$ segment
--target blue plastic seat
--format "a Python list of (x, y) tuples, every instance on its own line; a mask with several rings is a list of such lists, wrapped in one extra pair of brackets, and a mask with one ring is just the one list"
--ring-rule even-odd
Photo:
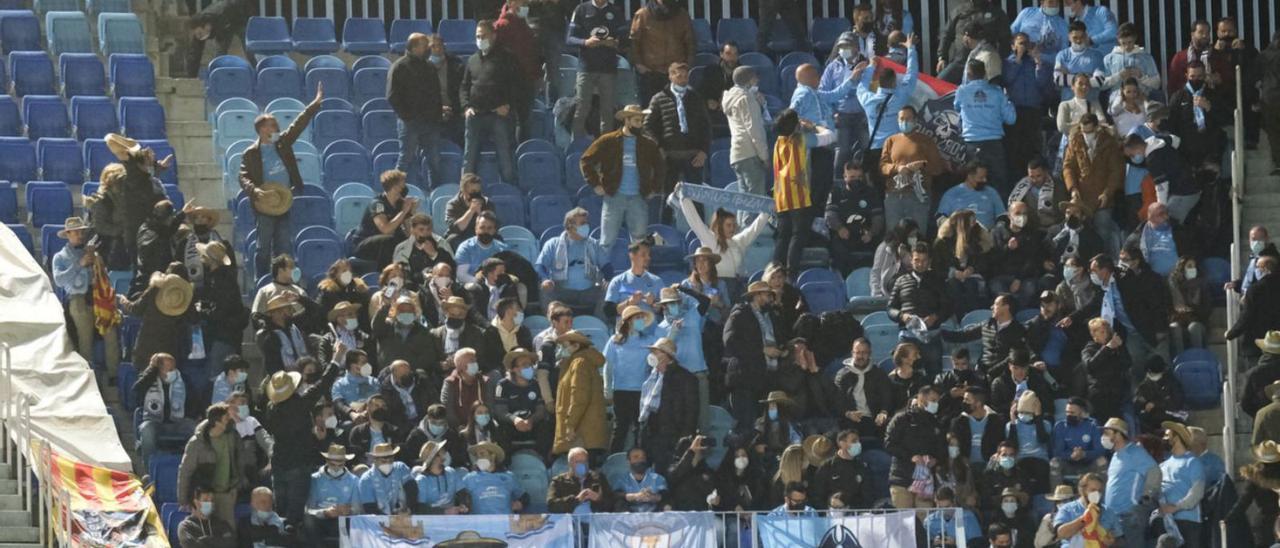
[(730, 155), (728, 151), (717, 151), (712, 153), (709, 161), (710, 173), (710, 185), (720, 188), (723, 188), (730, 183), (736, 181), (737, 177), (730, 164)]
[(0, 45), (5, 56), (16, 51), (39, 51), (43, 50), (40, 38), (39, 20), (30, 10), (2, 10), (0, 14)]
[(303, 89), (303, 80), (301, 74), (294, 69), (279, 67), (271, 67), (260, 70), (256, 77), (254, 99), (260, 104), (266, 105), (275, 99), (283, 97), (298, 98), (302, 97)]
[(298, 265), (302, 271), (304, 280), (317, 274), (324, 274), (333, 263), (345, 256), (342, 242), (333, 240), (309, 239), (300, 241), (296, 246), (295, 253)]
[(346, 52), (357, 55), (381, 54), (387, 52), (389, 48), (383, 20), (379, 18), (360, 18), (352, 17), (345, 20), (343, 32), (343, 48)]
[(319, 226), (332, 227), (332, 205), (329, 198), (321, 196), (297, 196), (293, 200), (291, 208), (291, 220), (295, 227)]
[(502, 225), (518, 225), (523, 226), (526, 224), (525, 217), (525, 211), (523, 197), (517, 196), (501, 195), (503, 196), (492, 196), (489, 198)]
[(124, 134), (135, 139), (167, 139), (164, 108), (155, 97), (124, 97), (119, 100), (119, 116)]
[(293, 21), (292, 38), (293, 51), (305, 54), (321, 54), (337, 52), (338, 48), (335, 29), (333, 20), (328, 18), (298, 17)]
[[(334, 205), (335, 228), (339, 234), (345, 234), (359, 226), (362, 221), (365, 211), (374, 198), (367, 196), (345, 196), (336, 199)], [(361, 183), (360, 187), (369, 188)]]
[(740, 64), (746, 66), (750, 66), (754, 68), (759, 78), (759, 90), (767, 95), (778, 96), (780, 88), (780, 82), (778, 76), (778, 71), (771, 59), (766, 55), (756, 52), (742, 53), (739, 59)]
[(809, 305), (811, 311), (816, 314), (829, 311), (842, 310), (846, 303), (843, 286), (839, 283), (825, 282), (810, 282), (800, 286), (801, 291)]
[(179, 159), (173, 146), (169, 143), (167, 139), (140, 139), (139, 144), (145, 148), (151, 148), (155, 154), (156, 160), (162, 160), (170, 155), (174, 155), (174, 160), (168, 169), (162, 170), (158, 170), (156, 175), (164, 184), (176, 187), (178, 183)]
[(573, 329), (581, 332), (585, 335), (599, 348), (603, 348), (607, 342), (612, 330), (600, 319), (593, 316), (582, 315), (574, 317), (572, 324)]
[(332, 198), (338, 200), (347, 197), (366, 197), (371, 199), (376, 197), (376, 191), (368, 184), (357, 182), (343, 184), (333, 191)]
[(414, 33), (418, 33), (429, 35), (433, 33), (431, 22), (427, 20), (407, 19), (397, 19), (392, 22), (390, 29), (389, 40), (390, 51), (394, 53), (403, 53), (406, 48), (406, 43), (409, 36)]
[(326, 145), (321, 156), (326, 157), (339, 153), (358, 153), (368, 155), (369, 151), (363, 145), (356, 141), (344, 138), (335, 140)]
[(17, 237), (30, 254), (34, 257), (36, 257), (34, 238), (24, 225), (20, 223), (6, 223), (6, 225)]
[(24, 137), (0, 137), (0, 180), (4, 180), (22, 183), (37, 179), (37, 164), (35, 155), (34, 144)]
[(720, 18), (717, 23), (716, 29), (717, 45), (721, 48), (727, 41), (733, 41), (737, 43), (740, 53), (759, 51), (757, 40), (758, 28), (754, 19), (740, 18)]
[(110, 55), (108, 59), (108, 69), (112, 87), (112, 93), (116, 98), (125, 97), (150, 97), (155, 96), (155, 69), (148, 56), (141, 54), (115, 53)]
[(17, 106), (11, 97), (4, 95), (0, 95), (0, 136), (22, 136), (22, 123)]
[(105, 68), (98, 56), (93, 54), (77, 53), (66, 53), (59, 57), (59, 73), (61, 77), (61, 92), (64, 97), (70, 98), (76, 96), (104, 96), (106, 88)]
[(530, 201), (529, 208), (529, 229), (536, 234), (540, 234), (551, 227), (562, 226), (564, 216), (573, 206), (571, 199), (568, 195), (542, 195), (533, 197)]
[(88, 138), (84, 140), (83, 155), (83, 161), (87, 171), (86, 179), (92, 181), (97, 181), (103, 168), (110, 163), (117, 161), (114, 155), (109, 149), (102, 138)]
[(695, 50), (699, 53), (705, 53), (716, 54), (718, 47), (713, 35), (710, 22), (705, 19), (697, 18), (692, 20), (695, 40)]
[[(789, 26), (785, 24), (775, 24), (768, 42), (767, 43), (757, 44), (761, 51), (766, 50), (772, 52), (789, 52), (797, 49), (798, 45), (795, 38), (790, 31)], [(777, 23), (783, 23), (781, 20)]]
[(476, 52), (475, 37), (476, 21), (469, 19), (446, 19), (439, 22), (437, 32), (445, 42), (446, 50), (452, 54), (465, 57)]
[(17, 183), (5, 181), (0, 181), (0, 222), (8, 224), (18, 223)]
[(334, 97), (326, 97), (321, 102), (320, 112), (335, 110), (345, 111), (355, 113), (356, 110), (350, 101), (344, 98)]
[(215, 125), (215, 150), (226, 150), (231, 144), (241, 140), (258, 138), (252, 124), (259, 113), (253, 111), (228, 111), (219, 115)]
[(295, 157), (297, 161), (300, 175), (305, 182), (320, 182), (322, 179), (322, 171), (321, 162), (318, 155), (307, 152), (295, 152)]
[(317, 55), (307, 60), (303, 67), (304, 73), (317, 68), (331, 68), (346, 69), (346, 63), (335, 55), (325, 54), (323, 55)]
[(34, 95), (51, 95), (56, 93), (53, 64), (46, 54), (38, 51), (32, 52), (12, 52), (9, 56), (9, 74), (11, 75), (14, 95), (21, 97), (29, 94)]
[(282, 97), (273, 100), (266, 104), (262, 111), (273, 114), (283, 111), (301, 111), (305, 109), (306, 105), (296, 98), (288, 97)]
[(36, 148), (38, 164), (38, 175), (41, 180), (52, 181), (61, 181), (71, 184), (80, 184), (84, 182), (84, 167), (81, 148), (76, 139), (42, 138), (37, 141)]
[[(287, 110), (279, 110), (272, 113), (275, 117), (280, 128), (287, 128), (301, 115), (301, 111)], [(300, 135), (300, 139), (304, 140), (308, 140), (312, 138), (312, 128), (308, 125)]]
[(36, 227), (47, 225), (63, 223), (73, 212), (71, 193), (66, 183), (59, 181), (28, 181), (25, 187), (25, 196), (31, 224)]
[(371, 178), (372, 170), (372, 164), (368, 154), (348, 153), (339, 153), (326, 156), (323, 166), (324, 187), (332, 191), (337, 189), (340, 185), (351, 182), (359, 182), (369, 185), (372, 189), (374, 185)]
[(326, 110), (316, 115), (312, 122), (313, 136), (312, 143), (321, 149), (325, 149), (325, 147), (336, 140), (343, 139), (357, 138), (360, 134), (360, 123), (355, 113), (348, 110)]
[(28, 138), (34, 141), (43, 137), (68, 137), (70, 133), (70, 122), (66, 107), (63, 103), (61, 98), (55, 95), (29, 95), (23, 98), (23, 114)]
[[(376, 97), (370, 99), (359, 106), (359, 112), (362, 116), (371, 112), (379, 110), (394, 110), (389, 101), (384, 97)], [(378, 153), (375, 149), (374, 154)]]
[(345, 68), (338, 68), (320, 67), (307, 70), (305, 77), (305, 96), (314, 97), (318, 84), (323, 83), (325, 97), (349, 98), (351, 83), (350, 75)]
[(1176, 365), (1173, 372), (1175, 376), (1181, 384), (1187, 406), (1192, 409), (1199, 410), (1211, 409), (1219, 405), (1221, 398), (1221, 367), (1216, 359), (1208, 360), (1185, 361)]
[(33, 8), (42, 16), (52, 11), (77, 11), (83, 9), (79, 0), (33, 0)]
[(205, 92), (207, 105), (219, 105), (224, 101), (231, 98), (252, 96), (254, 87), (254, 74), (250, 69), (243, 67), (225, 67), (212, 70), (206, 79)]
[[(154, 496), (157, 503), (177, 502), (178, 469), (181, 459), (181, 454), (158, 452), (150, 456), (148, 473), (154, 483)], [(187, 512), (177, 511), (170, 518), (174, 519)], [(175, 520), (175, 532), (177, 524), (182, 520)]]
[(366, 55), (358, 58), (353, 62), (350, 68), (353, 73), (361, 69), (368, 68), (390, 68), (392, 64), (390, 60), (383, 56), (379, 55)]
[[(64, 224), (46, 224), (40, 227), (40, 235), (42, 259), (42, 264), (48, 268), (51, 264), (52, 257), (64, 247), (67, 243), (66, 239), (58, 236), (57, 233), (64, 228)], [(62, 219), (57, 222), (61, 223), (66, 219)]]
[(381, 67), (371, 67), (355, 69), (352, 78), (350, 95), (355, 104), (363, 105), (372, 99), (385, 98), (388, 69)]
[(397, 123), (397, 118), (393, 110), (374, 110), (363, 115), (362, 120), (363, 138), (362, 142), (369, 148), (388, 140), (394, 140), (398, 138)]
[(276, 54), (259, 57), (254, 68), (256, 72), (260, 72), (265, 69), (270, 68), (289, 68), (295, 70), (301, 70), (297, 62), (287, 55), (283, 54)]
[(294, 48), (286, 20), (282, 17), (272, 17), (254, 16), (249, 19), (245, 32), (245, 46), (248, 51), (255, 54), (276, 54), (288, 52)]
[(86, 9), (93, 17), (103, 13), (132, 13), (132, 4), (131, 0), (85, 0), (86, 4)]
[(145, 54), (145, 38), (142, 26), (136, 14), (132, 13), (103, 13), (98, 16), (99, 49), (105, 55), (110, 55), (114, 53), (122, 53)]
[(80, 11), (52, 11), (45, 14), (45, 30), (47, 37), (47, 50), (54, 56), (69, 52), (88, 53), (93, 53), (93, 45), (90, 33), (90, 28), (85, 14)]
[(828, 17), (826, 18), (814, 18), (810, 25), (810, 37), (814, 47), (821, 55), (825, 56), (832, 50), (840, 34), (851, 29), (851, 23), (849, 19), (842, 17)]

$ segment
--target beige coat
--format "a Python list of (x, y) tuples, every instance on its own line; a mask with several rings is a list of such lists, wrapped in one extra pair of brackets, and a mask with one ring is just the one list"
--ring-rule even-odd
[(555, 401), (555, 417), (556, 425), (553, 449), (553, 454), (564, 454), (577, 445), (588, 449), (603, 449), (607, 447), (609, 432), (606, 422), (606, 407), (604, 399), (604, 386), (601, 370), (605, 362), (604, 356), (592, 346), (580, 350), (565, 360)]

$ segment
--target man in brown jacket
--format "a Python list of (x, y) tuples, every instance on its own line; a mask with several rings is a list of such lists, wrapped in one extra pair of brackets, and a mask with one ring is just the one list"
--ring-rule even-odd
[(614, 115), (624, 125), (621, 129), (602, 135), (586, 149), (580, 160), (580, 168), (587, 183), (596, 193), (604, 198), (602, 210), (600, 246), (607, 252), (611, 248), (625, 219), (632, 241), (644, 238), (648, 222), (648, 206), (645, 198), (661, 191), (665, 172), (665, 163), (657, 143), (643, 133), (645, 113), (639, 105), (629, 105)]
[(942, 157), (935, 141), (928, 135), (920, 131), (916, 109), (908, 104), (897, 113), (898, 122), (902, 132), (891, 136), (884, 141), (880, 158), (880, 171), (885, 183), (884, 209), (885, 213), (885, 227), (895, 227), (901, 218), (913, 218), (924, 233), (928, 223), (933, 194), (932, 180), (948, 170), (946, 162)]
[[(588, 462), (589, 453), (583, 447), (575, 447), (568, 452), (568, 470), (552, 478), (547, 494), (548, 512), (562, 514), (593, 513), (608, 512), (613, 509), (613, 493), (607, 479), (601, 470), (592, 470)], [(581, 506), (586, 512), (578, 512)]]
[(636, 12), (632, 21), (630, 34), (633, 50), (631, 58), (640, 81), (639, 97), (645, 99), (653, 97), (668, 84), (667, 69), (671, 64), (679, 62), (693, 64), (695, 51), (695, 41), (691, 17), (678, 0), (646, 0), (642, 8)]
[(609, 439), (609, 429), (607, 423), (601, 370), (606, 359), (592, 344), (589, 337), (574, 329), (556, 338), (561, 374), (555, 401), (555, 418), (556, 424), (552, 453), (556, 455), (567, 453), (572, 447), (582, 447), (588, 450), (597, 462), (602, 461)]
[(323, 95), (323, 84), (319, 84), (314, 99), (284, 132), (280, 131), (279, 122), (272, 114), (263, 114), (257, 117), (254, 124), (258, 139), (244, 151), (239, 177), (240, 187), (255, 205), (258, 247), (255, 258), (256, 271), (259, 275), (270, 272), (271, 258), (277, 255), (291, 253), (293, 233), (290, 226), (288, 209), (278, 214), (266, 214), (257, 202), (267, 194), (260, 186), (269, 183), (285, 184), (296, 194), (301, 194), (304, 185), (293, 149), (293, 145), (319, 110)]
[(1096, 113), (1087, 113), (1082, 116), (1077, 129), (1072, 131), (1063, 159), (1063, 176), (1066, 188), (1074, 201), (1081, 202), (1086, 209), (1086, 215), (1092, 215), (1095, 228), (1103, 240), (1105, 250), (1113, 254), (1118, 251), (1121, 239), (1121, 232), (1113, 217), (1113, 209), (1125, 177), (1125, 163), (1120, 143), (1112, 131), (1101, 129)]

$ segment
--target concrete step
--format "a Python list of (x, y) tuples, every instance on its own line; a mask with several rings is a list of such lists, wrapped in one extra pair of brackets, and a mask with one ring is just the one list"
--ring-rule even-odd
[(0, 511), (8, 511), (19, 510), (22, 506), (22, 499), (21, 495), (15, 494), (5, 494), (0, 496)]
[(15, 527), (20, 527), (29, 526), (33, 524), (32, 515), (26, 511), (16, 510), (0, 510), (0, 529)]
[(14, 526), (10, 527), (0, 527), (0, 542), (17, 543), (31, 543), (38, 542), (39, 538), (39, 531), (38, 527), (30, 526)]

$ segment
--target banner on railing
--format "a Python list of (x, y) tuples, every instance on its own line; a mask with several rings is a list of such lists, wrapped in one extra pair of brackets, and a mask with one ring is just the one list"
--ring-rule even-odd
[(915, 512), (871, 513), (855, 515), (833, 516), (759, 515), (755, 520), (761, 543), (761, 548), (789, 548), (799, 546), (807, 546), (821, 548), (866, 548), (891, 546), (897, 548), (912, 548), (916, 547), (915, 524)]
[(718, 535), (716, 515), (711, 512), (660, 512), (654, 513), (620, 514), (594, 514), (590, 520), (590, 547), (659, 548), (716, 548)]
[(33, 441), (31, 445), (32, 455), (36, 455), (46, 473), (40, 479), (48, 483), (51, 529), (56, 532), (60, 545), (73, 547), (125, 546), (166, 547), (170, 544), (156, 508), (137, 477), (132, 474), (78, 462), (52, 451), (45, 444)]
[(457, 516), (355, 516), (350, 519), (350, 546), (363, 548), (372, 547), (411, 547), (420, 548), (461, 546), (504, 546), (514, 548), (572, 548), (574, 544), (573, 518), (568, 515), (531, 515)]

